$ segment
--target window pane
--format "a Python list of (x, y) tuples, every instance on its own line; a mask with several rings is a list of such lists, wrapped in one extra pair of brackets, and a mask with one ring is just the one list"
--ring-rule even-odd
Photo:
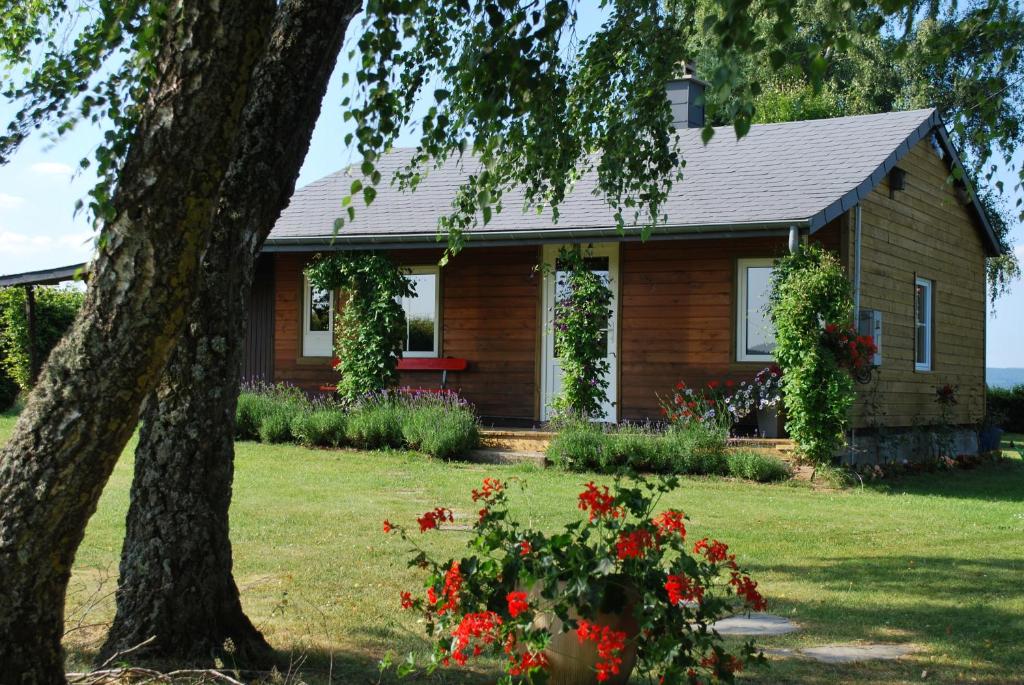
[(415, 286), (415, 296), (402, 299), (407, 322), (407, 333), (405, 351), (416, 352), (435, 352), (435, 346), (436, 312), (437, 278), (436, 274), (416, 274), (409, 276)]
[(314, 287), (310, 287), (310, 294), (309, 331), (330, 331), (330, 295), (329, 291), (319, 289)]
[(915, 362), (920, 365), (925, 365), (929, 363), (928, 354), (929, 333), (928, 329), (929, 321), (929, 287), (918, 282), (915, 286)]
[(767, 310), (770, 286), (771, 267), (766, 266), (746, 267), (746, 327), (745, 331), (746, 345), (746, 354), (753, 355), (769, 355), (775, 350), (775, 335)]

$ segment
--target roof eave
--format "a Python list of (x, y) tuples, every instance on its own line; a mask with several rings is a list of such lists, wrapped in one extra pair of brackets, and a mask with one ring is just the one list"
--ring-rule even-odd
[(87, 263), (80, 263), (71, 265), (49, 269), (18, 273), (14, 274), (0, 275), (0, 287), (5, 287), (29, 285), (50, 285), (73, 280), (78, 280), (80, 276), (85, 277), (88, 271)]
[[(268, 238), (262, 252), (292, 252), (314, 250), (340, 250), (385, 249), (393, 247), (439, 248), (444, 246), (446, 236), (442, 234), (425, 235), (421, 233), (383, 233), (373, 234), (283, 238)], [(539, 244), (585, 240), (604, 240), (610, 242), (625, 242), (642, 240), (639, 229), (631, 227), (624, 233), (614, 226), (590, 228), (541, 229), (515, 231), (489, 231), (467, 232), (466, 247), (487, 246)], [(790, 227), (809, 229), (810, 220), (806, 218), (779, 221), (767, 221), (738, 224), (723, 224), (657, 227), (647, 240), (684, 239), (741, 238), (755, 236), (787, 236)]]

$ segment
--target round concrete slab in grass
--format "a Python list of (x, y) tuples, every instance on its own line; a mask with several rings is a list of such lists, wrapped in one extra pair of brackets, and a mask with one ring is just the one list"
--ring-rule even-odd
[(752, 614), (743, 616), (735, 616), (718, 621), (712, 627), (723, 635), (736, 635), (765, 636), (780, 635), (798, 631), (799, 627), (788, 619), (780, 616), (768, 614)]
[(799, 653), (804, 656), (823, 663), (837, 664), (871, 660), (895, 660), (912, 653), (916, 650), (911, 645), (899, 644), (839, 644), (799, 649)]

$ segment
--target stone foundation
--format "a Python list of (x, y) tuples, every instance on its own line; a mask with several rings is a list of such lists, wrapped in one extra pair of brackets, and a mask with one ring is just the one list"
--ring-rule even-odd
[(979, 451), (979, 435), (974, 427), (955, 427), (949, 428), (923, 427), (908, 429), (861, 429), (848, 436), (849, 446), (838, 455), (843, 465), (906, 464), (932, 462), (943, 456), (954, 457), (961, 455), (977, 455)]

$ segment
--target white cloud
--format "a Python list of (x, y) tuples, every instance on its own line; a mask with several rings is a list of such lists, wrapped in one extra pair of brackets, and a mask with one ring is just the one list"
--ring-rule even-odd
[(0, 209), (13, 209), (22, 206), (25, 202), (25, 198), (18, 196), (0, 192)]
[(18, 273), (26, 271), (58, 267), (79, 262), (84, 262), (91, 258), (93, 251), (92, 232), (78, 232), (59, 235), (33, 235), (0, 228), (0, 274)]
[(44, 175), (54, 175), (71, 176), (73, 172), (72, 167), (63, 163), (51, 162), (39, 162), (31, 165), (30, 169), (36, 173)]

